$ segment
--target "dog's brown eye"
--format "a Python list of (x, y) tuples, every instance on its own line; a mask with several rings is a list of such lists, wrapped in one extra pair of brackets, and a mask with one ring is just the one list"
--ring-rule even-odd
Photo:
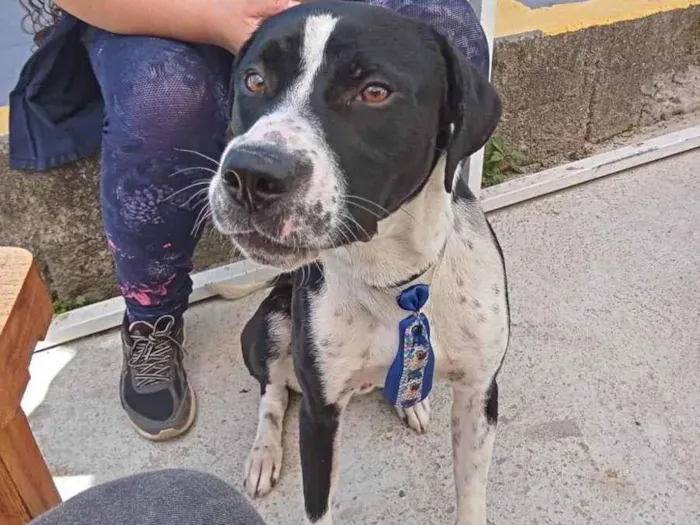
[(256, 94), (260, 94), (264, 92), (265, 88), (265, 81), (263, 77), (259, 73), (255, 72), (250, 72), (245, 78), (245, 85), (247, 89), (251, 92)]
[(390, 97), (391, 93), (389, 89), (381, 85), (377, 84), (373, 84), (368, 86), (361, 92), (360, 97), (363, 102), (367, 104), (380, 104), (386, 101)]

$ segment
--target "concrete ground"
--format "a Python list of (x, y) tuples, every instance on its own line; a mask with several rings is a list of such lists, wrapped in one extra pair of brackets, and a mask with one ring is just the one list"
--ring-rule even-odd
[[(700, 178), (697, 174), (700, 151), (695, 151), (493, 214), (491, 218), (503, 244), (509, 270), (513, 316), (512, 346), (501, 378), (501, 419), (489, 489), (489, 518), (492, 525), (558, 524), (575, 525), (687, 525), (700, 523), (700, 269)], [(24, 404), (43, 452), (63, 494), (68, 496), (91, 485), (139, 471), (169, 467), (189, 467), (211, 472), (236, 485), (242, 480), (242, 464), (255, 432), (257, 392), (242, 363), (237, 341), (240, 329), (260, 298), (254, 297), (238, 302), (213, 301), (193, 308), (189, 314), (188, 368), (199, 396), (200, 412), (195, 429), (182, 440), (154, 445), (135, 436), (118, 406), (117, 385), (121, 361), (118, 332), (107, 333), (37, 355), (32, 363), (33, 378)], [(447, 388), (437, 388), (431, 434), (419, 437), (404, 427), (377, 394), (352, 402), (344, 434), (341, 483), (335, 505), (338, 524), (453, 523), (455, 511), (452, 479)], [(286, 449), (283, 478), (275, 493), (257, 504), (272, 525), (302, 524), (295, 404), (287, 420)]]

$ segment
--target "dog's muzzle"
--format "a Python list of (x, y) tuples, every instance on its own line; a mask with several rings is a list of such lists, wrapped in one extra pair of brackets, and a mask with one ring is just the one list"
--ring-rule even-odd
[(309, 262), (317, 257), (317, 251), (299, 226), (308, 222), (299, 203), (303, 192), (300, 188), (308, 178), (310, 168), (306, 158), (276, 145), (248, 143), (229, 149), (221, 160), (220, 168), (210, 187), (210, 200), (214, 223), (221, 232), (230, 236), (236, 246), (248, 257), (260, 263), (284, 269), (290, 269)]
[(289, 153), (276, 149), (265, 147), (232, 149), (223, 160), (221, 165), (222, 183), (225, 190), (234, 204), (250, 214), (259, 212), (272, 205), (293, 190), (294, 176), (297, 170), (297, 159)]

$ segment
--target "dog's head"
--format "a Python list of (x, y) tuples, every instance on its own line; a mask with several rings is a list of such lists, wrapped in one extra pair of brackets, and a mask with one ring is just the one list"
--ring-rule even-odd
[(298, 6), (266, 21), (240, 52), (233, 78), (235, 94), (232, 119), (233, 140), (228, 144), (209, 192), (214, 224), (252, 260), (289, 270), (316, 259), (321, 251), (354, 242), (368, 241), (376, 234), (378, 222), (396, 211), (421, 191), (441, 155), (447, 156), (444, 186), (449, 193), (459, 163), (484, 145), (500, 119), (500, 101), (493, 87), (440, 34), (421, 22), (397, 14), (389, 10), (351, 2), (328, 2)]

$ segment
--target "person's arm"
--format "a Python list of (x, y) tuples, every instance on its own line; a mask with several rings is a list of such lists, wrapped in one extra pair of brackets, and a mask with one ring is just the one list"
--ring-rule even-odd
[(157, 36), (186, 41), (218, 45), (235, 53), (259, 24), (262, 20), (298, 3), (290, 0), (57, 0), (56, 4), (65, 11), (90, 24), (105, 30), (120, 34)]

